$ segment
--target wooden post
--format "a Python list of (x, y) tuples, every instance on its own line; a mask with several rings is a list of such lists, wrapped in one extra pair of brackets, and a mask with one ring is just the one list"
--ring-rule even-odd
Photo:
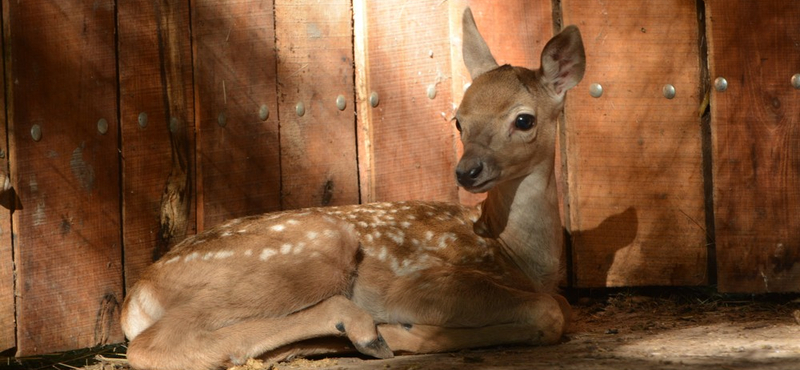
[(315, 206), (354, 204), (359, 202), (354, 109), (353, 44), (351, 2), (347, 0), (320, 2), (316, 1), (278, 0), (275, 5), (278, 66), (279, 108), (281, 127), (282, 209), (292, 209)]
[[(194, 231), (194, 116), (188, 3), (171, 0), (158, 2), (139, 0), (118, 2), (118, 21), (121, 136), (123, 204), (123, 237), (126, 287), (137, 281), (142, 271), (173, 244)], [(162, 204), (162, 197), (175, 201)], [(170, 221), (162, 225), (162, 220)]]
[(800, 9), (795, 2), (706, 1), (706, 13), (709, 47), (709, 63), (712, 85), (717, 78), (723, 78), (728, 82), (726, 91), (711, 90), (711, 124), (713, 155), (714, 206), (719, 290), (725, 292), (800, 292), (800, 173), (800, 90), (791, 85), (792, 76), (800, 72)]
[[(0, 152), (0, 208), (0, 247), (0, 353), (16, 346), (15, 328), (14, 267), (12, 251), (12, 238), (11, 215), (21, 205), (13, 185), (12, 176), (9, 165), (8, 128), (5, 113), (7, 100), (4, 91), (0, 95)], [(5, 86), (5, 70), (0, 76), (0, 85)], [(5, 44), (6, 40), (0, 40)], [(4, 45), (2, 50), (6, 50)]]
[(452, 98), (451, 65), (449, 35), (449, 6), (440, 0), (388, 1), (355, 0), (354, 5), (354, 24), (356, 39), (356, 71), (357, 101), (360, 107), (357, 119), (357, 130), (359, 137), (359, 166), (362, 202), (420, 199), (458, 201), (458, 194), (456, 184), (451, 174), (455, 166), (455, 137), (451, 120), (454, 110)]
[(196, 117), (198, 132), (197, 164), (198, 168), (198, 230), (213, 226), (223, 220), (247, 215), (280, 210), (280, 156), (276, 87), (276, 70), (273, 1), (251, 1), (221, 2), (213, 0), (201, 0), (193, 2), (192, 28), (194, 49)]
[[(566, 0), (562, 3), (564, 24), (577, 24), (581, 30), (586, 50), (587, 68), (583, 81), (569, 94), (565, 110), (568, 175), (569, 225), (573, 243), (574, 279), (578, 287), (665, 285), (700, 285), (708, 283), (700, 119), (697, 112), (702, 100), (698, 54), (698, 26), (695, 1), (677, 0), (650, 2), (628, 0), (612, 3)], [(595, 98), (589, 94), (594, 83), (602, 86), (602, 96)], [(668, 99), (663, 93), (669, 83), (675, 90), (674, 98)]]
[(17, 355), (23, 355), (86, 347), (122, 341), (118, 320), (123, 288), (121, 258), (120, 205), (115, 27), (115, 3), (109, 0), (92, 2), (31, 0), (22, 2), (4, 1), (6, 61), (8, 90), (11, 172), (24, 209), (13, 214), (15, 241), (17, 332)]

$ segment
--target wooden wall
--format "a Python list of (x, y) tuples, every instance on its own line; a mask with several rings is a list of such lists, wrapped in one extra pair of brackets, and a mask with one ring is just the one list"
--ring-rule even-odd
[[(452, 173), (461, 149), (451, 118), (469, 80), (461, 59), (461, 14), (465, 6), (472, 6), (478, 25), (499, 62), (537, 68), (542, 47), (566, 23), (580, 26), (586, 48), (587, 70), (584, 80), (569, 94), (560, 131), (557, 165), (567, 241), (565, 256), (568, 287), (673, 286), (717, 286), (721, 292), (800, 292), (800, 238), (797, 211), (800, 207), (800, 166), (794, 150), (799, 144), (800, 90), (791, 86), (791, 76), (800, 72), (800, 14), (791, 3), (707, 0), (621, 1), (606, 5), (575, 0), (549, 1), (429, 0), (239, 1), (84, 1), (2, 1), (3, 84), (0, 149), (0, 351), (14, 347), (20, 356), (123, 341), (117, 319), (124, 292), (153, 260), (182, 238), (234, 217), (284, 209), (389, 200), (421, 199), (477, 203), (483, 197), (458, 191)], [(717, 76), (728, 80), (727, 91), (713, 89)], [(589, 95), (594, 83), (604, 88), (601, 97)], [(676, 90), (671, 100), (662, 94), (667, 83)]]

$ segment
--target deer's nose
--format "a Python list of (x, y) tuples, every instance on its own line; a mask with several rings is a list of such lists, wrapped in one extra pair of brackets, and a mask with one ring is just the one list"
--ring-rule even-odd
[(457, 179), (460, 184), (464, 186), (469, 186), (474, 185), (475, 180), (478, 178), (483, 170), (483, 162), (479, 162), (468, 168), (457, 168), (456, 173)]

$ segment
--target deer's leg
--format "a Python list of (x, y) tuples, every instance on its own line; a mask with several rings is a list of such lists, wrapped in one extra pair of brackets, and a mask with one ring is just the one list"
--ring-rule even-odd
[(507, 344), (521, 344), (544, 345), (557, 343), (565, 331), (568, 313), (569, 305), (563, 297), (540, 293), (529, 293), (524, 303), (509, 309), (511, 316), (519, 318), (512, 322), (473, 328), (463, 327), (458, 328), (426, 325), (384, 324), (378, 326), (379, 332), (394, 351), (418, 353), (446, 352), (469, 348), (483, 347)]
[(378, 332), (371, 316), (343, 296), (333, 296), (316, 305), (281, 318), (256, 318), (244, 319), (213, 331), (187, 327), (191, 322), (177, 310), (170, 312), (132, 341), (128, 349), (128, 356), (132, 366), (137, 369), (213, 369), (228, 363), (240, 364), (250, 358), (291, 343), (322, 336), (345, 335), (361, 353), (380, 358), (392, 357), (392, 352)]

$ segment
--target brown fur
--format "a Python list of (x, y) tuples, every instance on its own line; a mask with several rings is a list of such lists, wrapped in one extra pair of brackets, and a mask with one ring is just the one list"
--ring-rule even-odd
[[(131, 342), (127, 358), (136, 369), (211, 369), (262, 355), (277, 357), (342, 350), (342, 345), (316, 338), (344, 335), (359, 352), (378, 357), (391, 357), (394, 352), (437, 352), (508, 343), (551, 344), (559, 340), (569, 319), (569, 304), (555, 293), (562, 239), (553, 169), (556, 126), (565, 91), (578, 83), (583, 73), (583, 49), (577, 28), (568, 28), (545, 47), (542, 70), (534, 71), (516, 67), (498, 67), (477, 30), (469, 10), (464, 15), (464, 55), (474, 79), (457, 114), (465, 150), (457, 168), (461, 185), (471, 191), (489, 191), (487, 199), (478, 209), (436, 202), (399, 202), (298, 210), (233, 220), (182, 242), (153, 265), (132, 289), (123, 306), (122, 327)], [(536, 126), (523, 131), (513, 124), (521, 113), (536, 116)]]

